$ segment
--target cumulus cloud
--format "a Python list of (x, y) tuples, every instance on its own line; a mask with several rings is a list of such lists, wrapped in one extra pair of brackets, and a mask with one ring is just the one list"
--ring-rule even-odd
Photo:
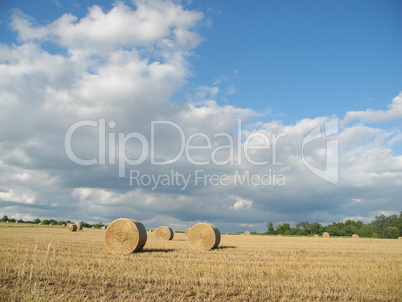
[(388, 105), (388, 110), (378, 110), (368, 109), (364, 111), (350, 111), (346, 113), (344, 121), (345, 123), (349, 123), (353, 121), (360, 121), (366, 123), (373, 123), (388, 122), (393, 120), (402, 118), (402, 93), (398, 93), (400, 94), (392, 100), (392, 103)]
[[(328, 222), (350, 217), (374, 217), (380, 201), (383, 211), (391, 211), (398, 207), (402, 174), (402, 157), (392, 150), (392, 145), (400, 141), (401, 133), (396, 129), (382, 129), (366, 124), (401, 118), (401, 95), (395, 97), (387, 110), (347, 112), (338, 127), (328, 123), (336, 117), (319, 117), (301, 120), (292, 125), (277, 121), (264, 121), (261, 114), (251, 109), (219, 104), (216, 99), (219, 92), (219, 85), (228, 81), (226, 75), (216, 79), (212, 87), (204, 86), (197, 88), (186, 102), (175, 102), (173, 96), (184, 88), (191, 74), (188, 59), (203, 40), (194, 29), (203, 17), (201, 13), (187, 10), (174, 1), (135, 1), (135, 8), (117, 1), (109, 12), (97, 6), (90, 7), (86, 16), (80, 18), (67, 14), (46, 25), (40, 24), (22, 12), (15, 12), (11, 23), (20, 41), (15, 45), (0, 44), (0, 151), (0, 204), (3, 214), (106, 222), (118, 217), (127, 216), (142, 220), (151, 228), (163, 223), (182, 230), (196, 222), (209, 221), (228, 231), (249, 227), (253, 230), (263, 231), (267, 221), (313, 221)], [(328, 163), (338, 158), (327, 150), (331, 140), (339, 143), (338, 184), (330, 183), (311, 170), (311, 166), (325, 172)], [(83, 166), (75, 163), (71, 153), (78, 159), (97, 163)], [(225, 93), (235, 93), (235, 87), (230, 84)], [(313, 132), (312, 140), (305, 140)]]

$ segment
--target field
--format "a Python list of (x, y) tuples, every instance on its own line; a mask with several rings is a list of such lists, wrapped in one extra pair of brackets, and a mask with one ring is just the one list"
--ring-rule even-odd
[(402, 301), (402, 240), (334, 238), (290, 237), (223, 235), (219, 249), (207, 252), (190, 250), (184, 233), (176, 233), (173, 241), (157, 241), (153, 233), (148, 233), (148, 240), (142, 252), (123, 256), (109, 255), (104, 247), (104, 230), (88, 229), (78, 232), (70, 232), (60, 227), (29, 227), (16, 224), (11, 225), (2, 223), (0, 227), (0, 301), (285, 301)]

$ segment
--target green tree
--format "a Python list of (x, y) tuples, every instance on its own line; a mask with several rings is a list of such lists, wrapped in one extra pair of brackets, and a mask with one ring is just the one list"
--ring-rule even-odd
[(33, 221), (33, 223), (38, 224), (41, 222), (41, 219), (37, 218)]
[(266, 234), (270, 234), (271, 235), (275, 234), (275, 232), (274, 223), (272, 222), (268, 222), (266, 226), (267, 226), (267, 229)]
[(279, 234), (284, 235), (289, 233), (291, 229), (289, 223), (285, 223), (282, 225), (278, 225), (276, 228), (276, 233)]
[(46, 220), (42, 220), (42, 223), (45, 225), (49, 225), (51, 222), (49, 220), (45, 219)]
[(310, 225), (311, 234), (322, 234), (323, 232), (321, 224), (317, 222), (315, 222), (311, 224)]
[(372, 228), (372, 226), (368, 225), (363, 225), (362, 227), (358, 229), (356, 233), (361, 237), (372, 237), (373, 233)]
[(385, 238), (393, 239), (397, 239), (399, 236), (399, 231), (397, 227), (388, 227), (384, 229), (384, 234), (383, 234)]
[(7, 222), (9, 219), (7, 215), (4, 215), (1, 221), (3, 222)]

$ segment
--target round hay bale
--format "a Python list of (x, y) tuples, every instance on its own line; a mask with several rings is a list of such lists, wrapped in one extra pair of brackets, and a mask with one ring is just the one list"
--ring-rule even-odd
[(110, 224), (108, 226), (105, 233), (105, 246), (108, 251), (113, 254), (128, 254), (140, 251), (144, 246), (147, 240), (147, 233), (145, 228), (143, 224), (137, 220), (125, 218), (120, 218), (115, 220)]
[(278, 237), (282, 237), (281, 233), (280, 235), (279, 233)]
[(77, 230), (77, 225), (73, 224), (68, 224), (67, 227), (68, 230), (72, 232), (78, 231)]
[(400, 239), (402, 239), (402, 237), (397, 238)]
[(247, 236), (251, 234), (250, 231), (246, 231), (245, 230), (244, 235), (248, 235)]
[(357, 234), (353, 234), (352, 237), (354, 239), (358, 239), (359, 237), (359, 235)]
[(157, 227), (156, 234), (156, 238), (159, 240), (172, 240), (174, 236), (174, 231), (170, 228), (166, 226), (162, 226), (158, 228)]
[(314, 238), (318, 238), (319, 236), (320, 235), (316, 234), (315, 233)]
[(185, 231), (185, 235), (188, 236), (189, 232), (190, 232), (191, 228), (187, 228)]
[(77, 228), (77, 232), (79, 230), (83, 230), (83, 226), (79, 224), (77, 224), (76, 226)]
[(331, 235), (327, 232), (324, 232), (322, 235), (323, 238), (329, 238), (330, 236)]
[(218, 247), (219, 243), (220, 243), (221, 237), (219, 229), (213, 225), (208, 223), (196, 223), (190, 230), (188, 234), (188, 241), (191, 247), (196, 250), (207, 251)]

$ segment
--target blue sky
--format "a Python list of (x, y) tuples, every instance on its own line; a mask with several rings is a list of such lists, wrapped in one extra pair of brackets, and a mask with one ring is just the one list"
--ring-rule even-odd
[[(104, 222), (126, 215), (144, 221), (151, 229), (161, 222), (182, 230), (199, 221), (210, 221), (225, 231), (245, 229), (263, 231), (268, 220), (277, 223), (307, 220), (327, 223), (351, 218), (369, 221), (379, 214), (399, 213), (402, 178), (402, 55), (402, 22), (399, 15), (402, 8), (401, 1), (157, 1), (18, 1), (0, 2), (0, 61), (3, 75), (0, 80), (0, 104), (3, 109), (0, 115), (0, 213), (27, 219), (39, 217)], [(83, 166), (73, 161), (66, 148), (65, 138), (69, 127), (83, 120), (101, 124), (101, 119), (114, 122), (115, 127), (106, 127), (106, 147), (110, 143), (111, 135), (138, 133), (151, 143), (151, 122), (169, 121), (157, 136), (155, 157), (159, 160), (172, 157), (181, 145), (177, 130), (182, 128), (185, 138), (195, 137), (194, 144), (201, 147), (208, 139), (212, 140), (210, 150), (187, 151), (173, 163), (158, 166), (152, 163), (150, 152), (143, 163), (125, 167), (127, 175), (131, 169), (150, 179), (152, 175), (173, 178), (174, 171), (192, 181), (184, 188), (182, 184), (151, 186), (145, 182), (130, 184), (128, 178), (118, 177), (121, 151), (130, 158), (139, 158), (141, 143), (133, 138), (115, 154), (108, 149), (104, 157), (110, 160), (105, 165)], [(71, 148), (79, 158), (95, 158), (100, 151), (97, 129), (86, 126), (75, 132)], [(340, 119), (335, 134), (338, 156), (330, 152), (327, 137), (312, 141), (305, 149), (306, 138), (318, 127), (323, 135), (334, 117)], [(265, 183), (240, 185), (225, 181), (226, 177), (264, 177), (273, 171), (287, 180), (285, 186)], [(261, 146), (282, 133), (278, 146), (251, 151), (251, 159), (240, 153), (250, 137), (256, 137), (252, 144)], [(204, 175), (216, 175), (221, 182), (217, 185), (209, 180), (202, 185), (194, 183), (196, 171), (201, 169)], [(229, 137), (238, 138), (240, 119), (241, 123), (240, 143), (234, 139), (233, 153), (223, 147)], [(334, 184), (328, 165), (336, 159), (337, 180)], [(233, 155), (237, 160), (212, 164), (217, 155), (221, 160)], [(328, 167), (323, 176), (311, 167)], [(269, 158), (269, 163), (260, 166), (252, 163)], [(200, 167), (194, 164), (194, 158), (209, 164)], [(278, 155), (277, 163), (273, 158), (274, 150)]]

